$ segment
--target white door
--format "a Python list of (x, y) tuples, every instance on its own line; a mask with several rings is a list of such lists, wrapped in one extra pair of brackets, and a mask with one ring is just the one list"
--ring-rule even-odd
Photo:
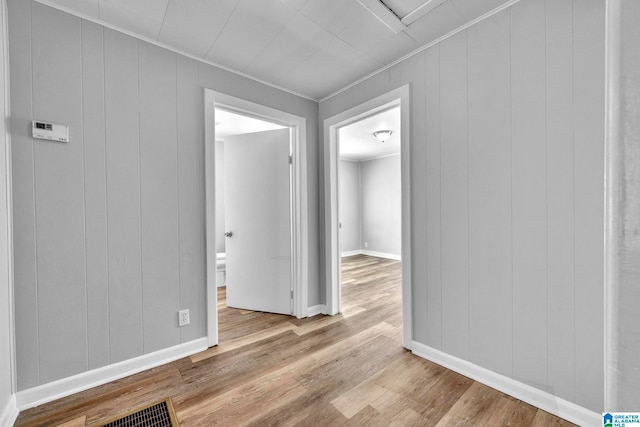
[(236, 308), (285, 314), (292, 314), (291, 283), (291, 234), (290, 201), (290, 129), (283, 129), (225, 137), (225, 201), (226, 245), (226, 268), (227, 306)]

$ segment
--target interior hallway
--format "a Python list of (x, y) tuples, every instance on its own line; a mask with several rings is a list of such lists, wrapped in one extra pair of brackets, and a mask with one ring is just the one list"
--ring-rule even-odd
[(406, 426), (413, 425), (442, 426), (457, 425), (568, 426), (573, 425), (536, 408), (416, 356), (401, 348), (401, 265), (399, 261), (357, 255), (343, 259), (342, 314), (334, 317), (318, 316), (306, 319), (226, 308), (224, 287), (219, 289), (219, 329), (220, 345), (195, 355), (20, 413), (16, 426), (55, 426), (65, 423), (65, 427), (95, 425), (167, 397), (171, 397), (181, 426), (240, 425), (321, 425)]

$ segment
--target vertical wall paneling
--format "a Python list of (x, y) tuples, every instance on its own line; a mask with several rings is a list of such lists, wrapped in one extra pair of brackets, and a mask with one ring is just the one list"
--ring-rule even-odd
[(547, 255), (546, 162), (545, 71), (545, 1), (524, 1), (511, 7), (511, 86), (512, 154), (513, 272), (513, 375), (515, 379), (544, 389), (547, 383)]
[(107, 207), (105, 157), (104, 63), (103, 30), (101, 26), (82, 20), (82, 62), (83, 72), (82, 89), (85, 191), (86, 251), (87, 320), (88, 354), (89, 370), (109, 364), (109, 343), (110, 339), (107, 243)]
[(147, 43), (138, 42), (139, 56), (140, 196), (142, 268), (144, 352), (148, 353), (181, 343), (177, 315), (180, 305), (178, 222), (177, 150), (176, 75), (176, 54)]
[(575, 343), (574, 302), (574, 231), (573, 218), (574, 214), (573, 179), (574, 160), (573, 109), (573, 83), (572, 0), (546, 0), (546, 128), (547, 150), (547, 269), (548, 291), (548, 375), (550, 392), (564, 399), (575, 401)]
[(9, 16), (9, 38), (11, 109), (11, 137), (13, 201), (14, 271), (16, 342), (16, 355), (17, 385), (19, 390), (39, 385), (38, 307), (37, 298), (36, 251), (35, 215), (35, 196), (33, 158), (33, 143), (30, 132), (32, 115), (31, 18), (31, 2), (11, 0), (7, 2)]
[[(441, 262), (441, 213), (440, 209), (441, 187), (441, 169), (440, 165), (441, 151), (440, 116), (440, 46), (438, 45), (426, 50), (425, 81), (426, 123), (425, 134), (426, 156), (426, 255), (426, 281), (427, 289), (426, 302), (414, 299), (415, 312), (426, 308), (426, 343), (432, 347), (442, 350), (442, 297)], [(419, 216), (416, 221), (420, 221)]]
[(469, 273), (470, 361), (505, 375), (512, 375), (512, 328), (511, 215), (511, 156), (509, 46), (510, 11), (506, 10), (479, 23), (468, 30), (468, 78), (469, 182)]
[[(84, 183), (83, 153), (81, 36), (80, 20), (62, 12), (51, 12), (48, 7), (34, 3), (32, 13), (33, 115), (34, 119), (69, 125), (69, 143), (58, 143), (34, 139), (34, 149), (37, 244), (36, 248), (38, 283), (40, 382), (48, 382), (85, 371), (88, 365), (87, 357), (85, 264)], [(52, 78), (56, 83), (50, 84)]]
[(113, 363), (141, 355), (143, 351), (143, 324), (141, 262), (140, 197), (138, 99), (138, 45), (135, 39), (105, 28), (104, 33), (105, 57), (105, 106), (108, 224), (109, 290), (110, 325), (110, 359)]
[(177, 112), (178, 190), (178, 205), (180, 248), (180, 309), (190, 308), (191, 324), (180, 329), (182, 342), (186, 342), (206, 335), (205, 290), (204, 258), (198, 254), (204, 254), (205, 246), (205, 235), (204, 200), (200, 195), (204, 194), (204, 179), (203, 90), (198, 83), (198, 64), (194, 61), (178, 55), (177, 62), (177, 103), (180, 107)]
[(604, 195), (604, 14), (605, 3), (599, 0), (585, 0), (590, 6), (574, 7), (573, 13), (574, 31), (574, 62), (575, 166), (574, 170), (575, 220), (575, 308), (575, 323), (581, 327), (576, 330), (576, 399), (578, 404), (599, 411), (603, 411), (603, 321)]
[[(469, 322), (469, 218), (468, 126), (467, 109), (468, 102), (467, 73), (467, 33), (462, 32), (444, 41), (440, 47), (440, 107), (441, 157), (441, 186), (440, 207), (442, 215), (441, 225), (442, 304), (443, 350), (458, 357), (465, 359), (469, 358), (470, 327)], [(445, 310), (444, 307), (455, 308)]]

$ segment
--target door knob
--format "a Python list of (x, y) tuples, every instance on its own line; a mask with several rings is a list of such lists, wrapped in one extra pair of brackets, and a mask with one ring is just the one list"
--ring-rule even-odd
[(227, 237), (232, 237), (233, 234), (232, 231), (228, 231), (223, 234)]

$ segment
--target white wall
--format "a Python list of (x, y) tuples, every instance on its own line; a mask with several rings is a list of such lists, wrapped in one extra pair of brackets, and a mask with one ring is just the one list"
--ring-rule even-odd
[(224, 235), (226, 226), (225, 221), (225, 215), (224, 192), (225, 187), (224, 174), (224, 141), (220, 140), (215, 140), (215, 170), (216, 188), (215, 201), (216, 205), (215, 209), (216, 221), (216, 253), (225, 252), (225, 247), (226, 239)]
[[(25, 389), (186, 342), (205, 336), (204, 163), (203, 87), (209, 88), (307, 118), (309, 239), (309, 305), (319, 305), (317, 211), (317, 103), (278, 90), (191, 59), (29, 0), (9, 0), (9, 33), (11, 62), (12, 156), (14, 198), (15, 290), (18, 390)], [(62, 145), (30, 138), (30, 121), (35, 119), (70, 125), (70, 142)], [(191, 325), (178, 328), (177, 310), (191, 309)]]
[(599, 412), (603, 409), (603, 297), (604, 161), (604, 2), (600, 0), (524, 0), (404, 61), (393, 66), (320, 103), (321, 121), (405, 84), (410, 84), (410, 120), (413, 340)]
[[(400, 256), (402, 240), (401, 235), (401, 174), (400, 155), (398, 155), (361, 162), (362, 225), (362, 249), (369, 251), (392, 255)], [(366, 241), (367, 247), (363, 247)]]
[(339, 213), (341, 226), (340, 233), (340, 237), (341, 253), (359, 251), (362, 249), (361, 230), (361, 195), (360, 172), (360, 162), (340, 159), (339, 164)]
[(9, 114), (6, 108), (9, 96), (9, 89), (5, 84), (7, 76), (6, 72), (7, 46), (5, 36), (5, 14), (6, 10), (4, 1), (0, 1), (0, 117), (3, 117), (0, 121), (0, 350), (0, 424), (5, 421), (10, 421), (12, 409), (11, 404), (15, 392), (14, 387), (14, 369), (12, 356), (14, 344), (14, 333), (11, 318), (13, 313), (12, 300), (12, 284), (10, 278), (10, 252), (11, 248), (10, 235), (10, 223), (9, 212), (11, 208), (9, 181), (9, 145), (6, 126)]
[(341, 227), (340, 232), (341, 253), (347, 253), (367, 251), (399, 257), (401, 253), (401, 178), (400, 155), (364, 161), (352, 161), (340, 159), (339, 164), (339, 211)]

